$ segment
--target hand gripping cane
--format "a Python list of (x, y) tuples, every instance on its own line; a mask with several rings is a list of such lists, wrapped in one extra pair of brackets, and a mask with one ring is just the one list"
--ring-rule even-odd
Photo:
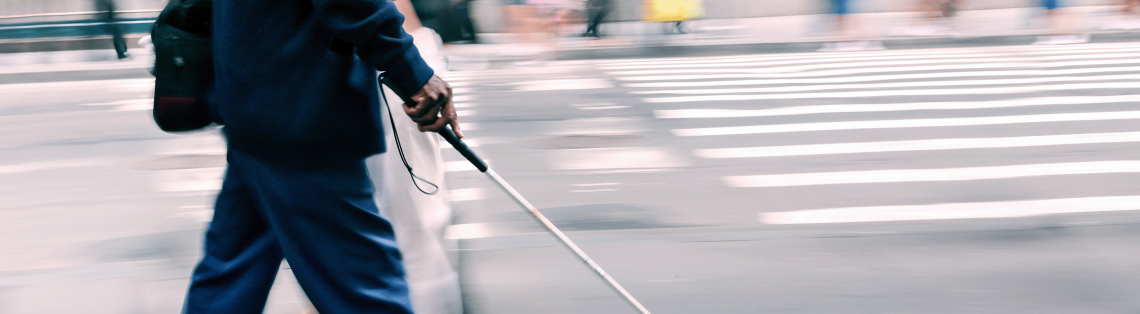
[[(505, 192), (520, 206), (525, 210), (563, 245), (572, 252), (583, 263), (589, 268), (625, 301), (641, 314), (651, 314), (648, 310), (643, 306), (617, 282), (590, 258), (558, 228), (496, 173), (463, 142), (454, 132), (449, 125), (442, 130), (438, 132), (444, 139), (481, 172), (485, 174), (500, 188)], [(386, 78), (382, 78), (384, 84), (397, 94), (405, 103), (414, 103), (404, 95)]]

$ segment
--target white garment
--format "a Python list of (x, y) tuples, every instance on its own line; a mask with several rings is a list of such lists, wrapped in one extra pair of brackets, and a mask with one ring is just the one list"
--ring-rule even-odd
[[(438, 191), (433, 195), (422, 194), (415, 186), (400, 158), (390, 127), (386, 126), (387, 152), (370, 158), (366, 162), (373, 182), (377, 188), (375, 199), (382, 215), (391, 222), (395, 230), (397, 243), (402, 253), (413, 309), (418, 314), (457, 314), (463, 312), (461, 293), (455, 263), (455, 241), (443, 239), (444, 229), (452, 222), (450, 199), (444, 184), (444, 166), (439, 150), (439, 136), (435, 133), (420, 132), (415, 123), (408, 118), (399, 107), (403, 102), (392, 92), (384, 88), (387, 100), (392, 103), (395, 124), (407, 161), (417, 176), (438, 185)], [(442, 42), (435, 32), (426, 27), (410, 32), (421, 55), (436, 72), (446, 71), (446, 60), (442, 50)], [(422, 181), (416, 180), (424, 191), (431, 192), (436, 189)], [(389, 123), (388, 110), (383, 110), (385, 124)]]

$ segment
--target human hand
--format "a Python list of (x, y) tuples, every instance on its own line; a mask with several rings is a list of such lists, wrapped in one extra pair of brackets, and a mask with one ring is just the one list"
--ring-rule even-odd
[(452, 89), (447, 83), (437, 76), (433, 76), (424, 87), (409, 99), (415, 103), (404, 103), (403, 108), (406, 114), (416, 123), (421, 132), (437, 132), (443, 130), (447, 125), (451, 125), (457, 136), (462, 139), (463, 135), (459, 127), (457, 114), (452, 99)]

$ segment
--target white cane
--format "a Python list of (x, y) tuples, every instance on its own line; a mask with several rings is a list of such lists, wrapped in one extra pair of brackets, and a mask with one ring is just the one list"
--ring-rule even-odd
[[(485, 174), (500, 188), (504, 191), (520, 206), (525, 210), (563, 245), (569, 250), (596, 275), (600, 278), (626, 302), (641, 314), (651, 313), (643, 306), (615, 280), (590, 258), (558, 228), (495, 172), (460, 139), (448, 125), (438, 133), (481, 172)], [(412, 103), (409, 98), (404, 95), (386, 78), (382, 78), (384, 84), (394, 91), (405, 103)]]

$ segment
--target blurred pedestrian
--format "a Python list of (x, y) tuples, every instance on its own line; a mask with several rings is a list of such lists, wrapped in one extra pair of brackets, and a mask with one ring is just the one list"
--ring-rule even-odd
[(431, 29), (438, 34), (445, 43), (450, 43), (463, 40), (463, 37), (457, 11), (452, 0), (410, 0), (411, 6), (416, 8), (416, 11), (405, 14), (405, 17), (415, 15), (419, 21), (418, 24)]
[(644, 20), (654, 22), (665, 22), (667, 27), (666, 33), (674, 32), (681, 34), (688, 33), (688, 29), (684, 23), (686, 21), (704, 16), (704, 9), (703, 2), (699, 0), (643, 0), (644, 10)]
[(1076, 18), (1063, 7), (1062, 0), (1041, 0), (1041, 5), (1045, 12), (1048, 35), (1040, 35), (1033, 44), (1038, 45), (1053, 45), (1086, 43), (1089, 39), (1089, 34), (1077, 33), (1074, 19)]
[(893, 35), (906, 36), (938, 36), (953, 35), (958, 34), (954, 31), (953, 22), (953, 17), (956, 16), (960, 6), (960, 1), (956, 0), (919, 0), (919, 10), (922, 14), (921, 18), (917, 21), (917, 25), (892, 31)]
[(212, 116), (223, 125), (228, 145), (228, 168), (205, 241), (204, 256), (194, 271), (183, 313), (261, 313), (283, 258), (287, 259), (297, 280), (317, 310), (323, 313), (413, 313), (401, 258), (391, 223), (378, 214), (373, 185), (366, 170), (365, 158), (385, 151), (377, 75), (377, 69), (413, 102), (400, 106), (420, 131), (438, 131), (448, 125), (458, 128), (450, 87), (428, 66), (401, 26), (403, 18), (394, 4), (386, 0), (322, 0), (300, 1), (253, 0), (214, 0), (212, 28), (216, 82), (211, 98)]
[(881, 50), (884, 49), (881, 42), (869, 40), (860, 34), (849, 16), (852, 12), (851, 7), (851, 0), (828, 0), (833, 18), (833, 25), (835, 36), (837, 40), (825, 43), (818, 51), (822, 52), (853, 51)]
[(114, 0), (96, 0), (96, 11), (100, 13), (101, 19), (105, 26), (107, 32), (111, 34), (113, 46), (117, 54), (118, 59), (124, 59), (129, 57), (128, 47), (124, 35), (116, 13), (116, 8)]
[(1120, 0), (1120, 15), (1115, 19), (1106, 21), (1102, 27), (1103, 29), (1114, 30), (1127, 30), (1140, 29), (1140, 19), (1137, 18), (1137, 8), (1140, 8), (1140, 0)]
[(509, 28), (518, 36), (519, 44), (503, 52), (513, 56), (529, 59), (516, 62), (515, 65), (526, 66), (540, 64), (553, 58), (556, 51), (557, 30), (561, 23), (559, 19), (559, 0), (507, 0), (504, 9), (507, 13), (511, 24)]
[(586, 31), (583, 35), (585, 37), (591, 37), (600, 38), (599, 26), (604, 20), (608, 14), (613, 10), (612, 0), (588, 0), (586, 3), (586, 14), (588, 19)]
[(1128, 14), (1135, 14), (1136, 9), (1140, 6), (1140, 0), (1121, 0), (1122, 12)]
[(458, 0), (455, 4), (455, 10), (457, 13), (459, 21), (459, 30), (461, 35), (461, 39), (473, 43), (478, 43), (476, 26), (475, 28), (472, 17), (470, 13), (470, 9), (471, 3), (475, 0)]

